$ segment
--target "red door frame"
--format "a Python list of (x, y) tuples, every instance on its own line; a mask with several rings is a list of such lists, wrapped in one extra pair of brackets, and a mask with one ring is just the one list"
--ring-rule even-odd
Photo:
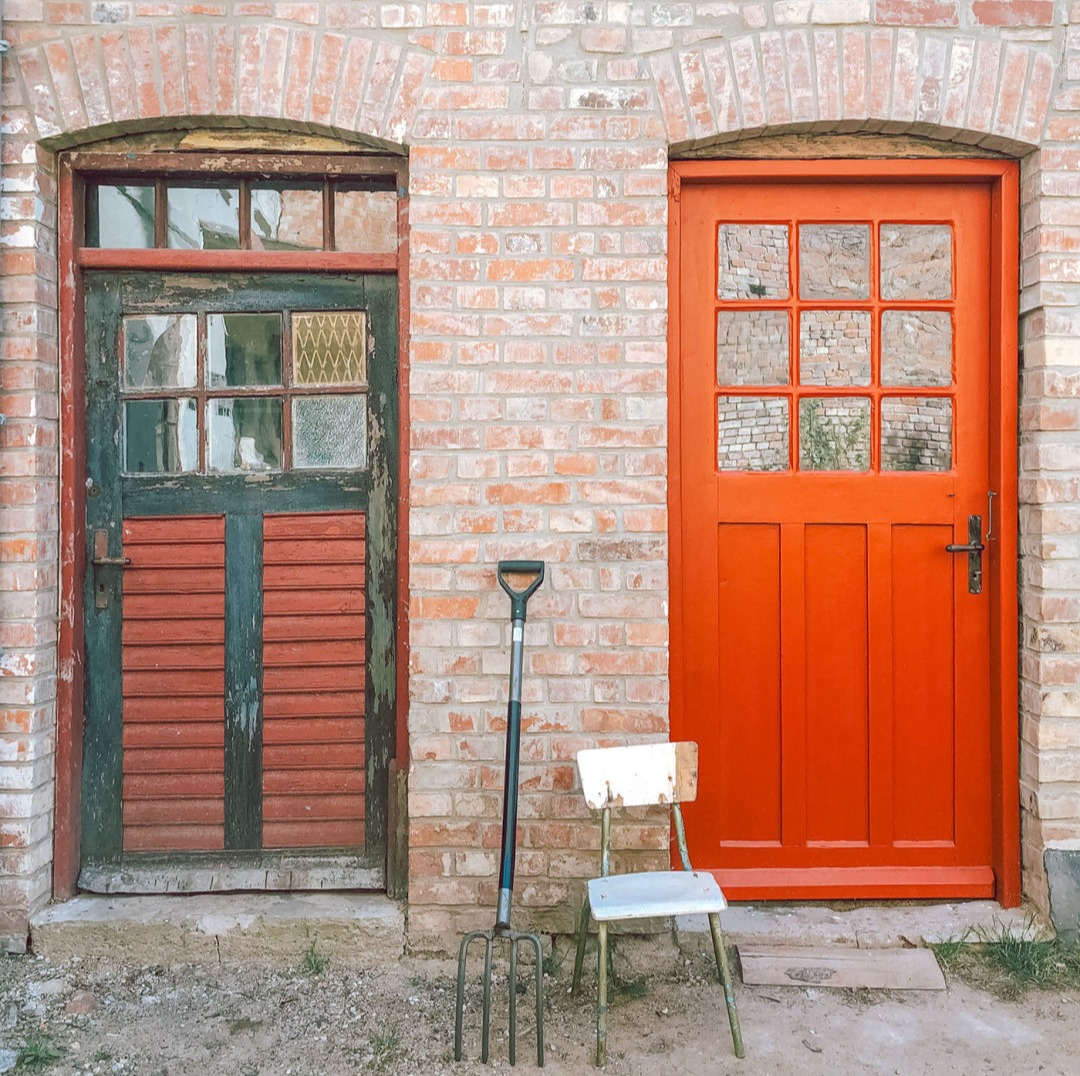
[[(733, 181), (865, 180), (985, 183), (991, 193), (990, 374), (989, 480), (999, 495), (1000, 519), (1017, 519), (1018, 299), (1019, 171), (1012, 160), (752, 160), (672, 162), (669, 173), (669, 479), (671, 615), (671, 738), (692, 737), (693, 728), (682, 704), (684, 676), (682, 641), (689, 626), (683, 621), (683, 525), (679, 492), (681, 479), (680, 437), (681, 271), (681, 190), (684, 183), (711, 184)], [(1016, 528), (1009, 528), (989, 552), (986, 577), (991, 600), (991, 684), (991, 819), (996, 900), (1005, 908), (1019, 905), (1021, 890), (1019, 785), (1017, 549)], [(769, 894), (776, 898), (805, 898), (809, 895), (795, 888)]]
[[(95, 150), (64, 153), (58, 159), (58, 215), (60, 416), (60, 537), (56, 763), (53, 854), (53, 898), (63, 900), (75, 894), (80, 867), (80, 821), (83, 747), (84, 663), (82, 583), (85, 570), (85, 392), (82, 357), (84, 342), (83, 269), (186, 271), (395, 272), (398, 278), (399, 456), (396, 762), (402, 772), (408, 765), (408, 542), (409, 466), (409, 330), (407, 163), (403, 158), (252, 153), (204, 154), (168, 152), (112, 153)], [(386, 173), (396, 176), (398, 195), (398, 250), (390, 255), (327, 251), (294, 252), (150, 250), (122, 251), (84, 247), (85, 183), (96, 176), (125, 173), (161, 175), (203, 173), (211, 176), (261, 174), (277, 178)]]

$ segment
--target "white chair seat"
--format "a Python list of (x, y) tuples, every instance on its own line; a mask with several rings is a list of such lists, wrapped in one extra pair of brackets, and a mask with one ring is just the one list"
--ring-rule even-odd
[(708, 914), (724, 910), (727, 906), (726, 900), (713, 874), (694, 871), (659, 871), (607, 876), (588, 880), (588, 893), (593, 919), (600, 921), (694, 914)]

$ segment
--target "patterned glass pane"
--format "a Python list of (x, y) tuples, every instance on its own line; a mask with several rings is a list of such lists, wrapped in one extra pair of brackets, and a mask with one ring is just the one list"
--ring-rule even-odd
[(392, 253), (397, 250), (398, 236), (398, 200), (395, 191), (337, 190), (335, 194), (335, 249), (341, 251), (361, 251), (371, 253)]
[(788, 402), (787, 398), (721, 396), (718, 400), (718, 470), (723, 471), (787, 471), (789, 464), (789, 425)]
[(799, 284), (800, 296), (805, 299), (867, 299), (870, 294), (870, 229), (868, 225), (854, 224), (808, 224), (799, 226)]
[(239, 188), (193, 187), (169, 187), (167, 191), (167, 247), (182, 249), (236, 249), (239, 245)]
[(725, 224), (719, 228), (718, 251), (718, 297), (722, 299), (785, 299), (789, 297), (789, 238), (787, 225), (753, 224)]
[(267, 184), (251, 187), (251, 241), (253, 249), (272, 250), (304, 250), (321, 249), (323, 245), (323, 202), (321, 185)]
[(890, 471), (948, 471), (952, 465), (952, 401), (947, 398), (901, 397), (884, 399), (882, 403), (882, 469)]
[(326, 468), (364, 468), (367, 462), (367, 419), (366, 396), (358, 394), (349, 396), (331, 395), (296, 397), (292, 400), (293, 467), (297, 469)]
[(281, 398), (233, 397), (229, 398), (212, 398), (207, 401), (207, 417), (208, 439), (207, 464), (210, 471), (268, 471), (282, 469), (282, 419), (283, 407)]
[(282, 384), (282, 319), (279, 313), (244, 313), (240, 314), (210, 314), (207, 318), (207, 358), (210, 387), (243, 387)]
[(336, 385), (361, 386), (366, 384), (366, 351), (367, 347), (366, 314), (361, 312), (299, 313), (293, 315), (293, 380), (295, 384), (307, 386), (327, 386)]
[(787, 312), (782, 310), (722, 310), (717, 313), (717, 380), (720, 385), (785, 385), (789, 383), (789, 321)]
[(124, 471), (132, 474), (194, 472), (198, 465), (199, 448), (196, 401), (189, 398), (151, 400), (129, 400), (124, 403)]
[(127, 316), (123, 318), (123, 384), (125, 388), (168, 388), (195, 387), (197, 380), (197, 354), (196, 349), (197, 319), (194, 314), (165, 314), (145, 316)]
[(800, 382), (805, 385), (846, 386), (864, 386), (870, 384), (870, 358), (871, 316), (869, 311), (849, 310), (803, 310), (800, 315)]
[(870, 465), (870, 402), (867, 398), (806, 398), (799, 402), (799, 466), (803, 471), (867, 471)]
[(948, 299), (952, 297), (952, 227), (946, 224), (925, 225), (883, 224), (880, 231), (881, 295), (885, 300), (936, 299)]
[(884, 386), (949, 386), (952, 381), (952, 321), (949, 311), (907, 311), (887, 310), (882, 316), (881, 361), (881, 381)]
[(145, 249), (154, 247), (155, 190), (153, 186), (103, 185), (92, 187), (88, 204), (87, 243), (90, 247), (133, 249)]

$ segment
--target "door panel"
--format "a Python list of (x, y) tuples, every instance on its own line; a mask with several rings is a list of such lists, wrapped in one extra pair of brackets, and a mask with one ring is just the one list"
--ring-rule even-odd
[(969, 515), (986, 513), (989, 472), (989, 191), (982, 184), (775, 182), (684, 183), (680, 193), (679, 397), (678, 401), (681, 630), (674, 637), (673, 725), (701, 743), (701, 794), (686, 816), (692, 842), (731, 892), (741, 896), (974, 895), (991, 893), (989, 597), (969, 592), (967, 555), (946, 552), (945, 545), (967, 543)]
[[(390, 277), (221, 276), (216, 278), (102, 273), (87, 276), (88, 455), (86, 629), (88, 661), (83, 842), (84, 882), (104, 863), (137, 869), (145, 856), (192, 869), (275, 865), (274, 853), (307, 849), (345, 855), (356, 870), (335, 878), (381, 885), (385, 851), (386, 773), (392, 740), (396, 571), (396, 282)], [(387, 676), (368, 676), (374, 660)]]

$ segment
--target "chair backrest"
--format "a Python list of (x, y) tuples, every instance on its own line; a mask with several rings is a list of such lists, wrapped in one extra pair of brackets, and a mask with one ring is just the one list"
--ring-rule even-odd
[(576, 757), (586, 803), (593, 809), (641, 806), (689, 802), (697, 798), (698, 750), (697, 743), (686, 741), (623, 747), (581, 750)]

